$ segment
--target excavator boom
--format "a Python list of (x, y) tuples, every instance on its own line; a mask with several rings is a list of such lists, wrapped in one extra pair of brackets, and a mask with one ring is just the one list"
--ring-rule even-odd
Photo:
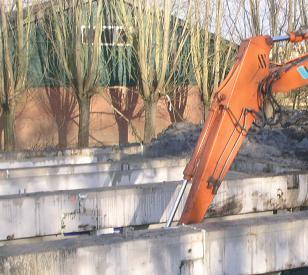
[(286, 93), (294, 89), (307, 85), (308, 77), (308, 53), (302, 56), (292, 60), (282, 66), (278, 66), (272, 69), (269, 75), (273, 77), (272, 82), (272, 92), (275, 93), (282, 93), (282, 92)]
[[(241, 43), (237, 59), (226, 78), (215, 93), (206, 122), (192, 156), (184, 171), (185, 183), (192, 180), (192, 185), (179, 224), (201, 223), (222, 181), (225, 177), (252, 125), (256, 119), (261, 108), (267, 92), (286, 92), (292, 89), (308, 85), (307, 72), (308, 61), (307, 54), (280, 66), (271, 67), (269, 57), (274, 42), (284, 40), (288, 37), (273, 38), (269, 36), (258, 36), (246, 40)], [(291, 33), (287, 39), (292, 42), (298, 42), (308, 38), (306, 33)]]

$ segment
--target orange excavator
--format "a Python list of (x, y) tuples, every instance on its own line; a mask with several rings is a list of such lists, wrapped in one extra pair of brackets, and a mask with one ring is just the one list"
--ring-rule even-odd
[[(284, 36), (273, 37), (269, 36), (257, 36), (243, 41), (240, 45), (237, 60), (231, 69), (228, 75), (215, 92), (208, 116), (192, 156), (184, 171), (184, 180), (166, 226), (170, 227), (188, 182), (193, 182), (179, 223), (184, 224), (201, 223), (218, 189), (226, 175), (252, 125), (256, 121), (265, 121), (264, 103), (267, 99), (271, 103), (274, 111), (279, 106), (273, 95), (280, 92), (286, 93), (290, 90), (308, 85), (308, 53), (281, 65), (271, 64), (270, 59), (270, 52), (275, 42), (283, 41), (298, 42), (308, 39), (308, 31), (297, 31)], [(274, 123), (276, 119), (272, 117), (267, 122)]]

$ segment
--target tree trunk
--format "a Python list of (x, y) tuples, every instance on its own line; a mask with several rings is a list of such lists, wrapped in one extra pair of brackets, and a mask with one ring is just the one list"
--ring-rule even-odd
[(0, 150), (1, 150), (3, 149), (2, 138), (4, 134), (4, 119), (3, 110), (0, 115)]
[(211, 98), (215, 93), (219, 85), (220, 79), (220, 62), (222, 53), (221, 52), (221, 35), (222, 23), (221, 25), (222, 19), (222, 15), (223, 11), (222, 6), (222, 0), (218, 0), (220, 1), (217, 1), (216, 14), (216, 20), (215, 25), (216, 23), (215, 30), (215, 35), (214, 56), (213, 72), (214, 80), (212, 93)]
[(209, 108), (211, 103), (210, 100), (209, 94), (207, 93), (202, 92), (202, 96), (200, 97), (202, 97), (203, 107), (203, 122), (205, 122), (207, 120)]
[(145, 112), (145, 117), (144, 136), (144, 142), (145, 144), (149, 144), (154, 137), (155, 139), (156, 120), (156, 115), (157, 101), (153, 100), (155, 101), (146, 101), (144, 102)]
[(88, 147), (89, 145), (89, 133), (90, 113), (90, 104), (91, 98), (85, 97), (84, 97), (79, 100), (78, 99), (79, 107), (79, 120), (78, 139), (78, 147), (81, 148)]
[(128, 122), (123, 118), (119, 116), (116, 119), (118, 127), (119, 139), (119, 144), (128, 144)]
[(115, 109), (114, 113), (118, 128), (119, 138), (119, 144), (128, 144), (128, 134), (129, 124), (133, 117), (134, 111), (137, 104), (138, 99), (138, 95), (132, 88), (128, 90), (129, 89), (121, 88), (109, 88), (112, 104)]
[(7, 151), (14, 151), (15, 149), (15, 126), (14, 128), (15, 120), (15, 113), (14, 108), (11, 108), (7, 106), (3, 108), (3, 114), (4, 134), (4, 150)]
[(62, 149), (68, 148), (67, 147), (67, 135), (68, 127), (67, 123), (63, 123), (65, 124), (61, 126), (59, 124), (58, 127), (58, 147)]

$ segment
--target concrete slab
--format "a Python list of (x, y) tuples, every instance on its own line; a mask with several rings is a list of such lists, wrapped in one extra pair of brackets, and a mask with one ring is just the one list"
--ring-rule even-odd
[(258, 212), (276, 209), (282, 209), (295, 208), (300, 206), (304, 206), (308, 204), (308, 170), (307, 172), (268, 176), (253, 177), (242, 179), (240, 178), (223, 182), (208, 212), (210, 216), (218, 216), (232, 214), (240, 214), (252, 212)]
[[(62, 155), (53, 157), (15, 160), (13, 159), (0, 162), (0, 167), (10, 167), (6, 169), (0, 169), (0, 195), (31, 193), (35, 192), (92, 188), (106, 186), (112, 186), (138, 184), (166, 181), (174, 181), (181, 180), (183, 171), (190, 157), (155, 158), (151, 159), (142, 157), (141, 146), (133, 146), (125, 148), (99, 148), (76, 150), (59, 151)], [(242, 157), (238, 157), (233, 165), (233, 169), (245, 174), (258, 174), (272, 171), (276, 173), (294, 170), (294, 168), (289, 168), (280, 166), (276, 163), (264, 162), (256, 160), (250, 161)], [(240, 177), (239, 172), (236, 176)]]
[[(144, 184), (156, 182), (171, 181), (177, 181), (183, 179), (183, 171), (188, 160), (187, 158), (175, 158), (167, 159), (163, 158), (157, 159), (131, 159), (124, 161), (90, 164), (71, 165), (44, 167), (28, 168), (20, 168), (0, 171), (0, 196), (7, 195), (54, 191), (61, 190), (71, 190), (85, 188), (93, 188), (107, 186), (116, 186), (140, 184)], [(227, 176), (239, 178), (246, 175), (243, 173), (231, 171)]]
[(122, 159), (132, 155), (139, 154), (141, 157), (145, 148), (140, 145), (129, 145), (131, 146), (121, 147), (115, 146), (111, 147), (99, 148), (70, 149), (49, 151), (10, 152), (0, 153), (0, 169), (7, 170), (5, 169), (28, 168), (65, 165), (93, 163), (110, 161), (110, 160), (114, 161)]
[(98, 237), (83, 237), (83, 238), (44, 242), (27, 245), (14, 245), (0, 248), (0, 274), (96, 274), (195, 274), (199, 275), (206, 274), (257, 274), (282, 270), (298, 267), (308, 266), (308, 211), (283, 215), (274, 215), (266, 217), (224, 221), (207, 221), (202, 225), (147, 231), (137, 231), (122, 235), (113, 235)]
[[(0, 240), (25, 238), (66, 233), (101, 230), (108, 228), (126, 227), (161, 223), (165, 223), (173, 205), (180, 187), (178, 182), (163, 182), (165, 183), (100, 188), (38, 193), (33, 194), (4, 196), (0, 197)], [(267, 177), (249, 178), (224, 181), (221, 186), (208, 213), (208, 217), (236, 214), (245, 214), (279, 209), (294, 208), (308, 206), (308, 173), (306, 174)], [(190, 186), (188, 187), (174, 220), (178, 220), (183, 208)]]
[(304, 211), (296, 213), (270, 216), (265, 217), (213, 222), (209, 220), (205, 224), (197, 227), (206, 230), (205, 235), (205, 274), (262, 274), (270, 272), (285, 270), (299, 267), (308, 266), (308, 229), (308, 212)]
[(80, 155), (78, 156), (59, 156), (47, 158), (34, 158), (22, 160), (14, 160), (16, 159), (4, 160), (0, 161), (0, 169), (3, 170), (9, 170), (21, 168), (32, 168), (43, 167), (58, 166), (69, 165), (86, 164), (95, 163), (99, 162), (97, 156), (88, 156)]
[(163, 159), (143, 160), (141, 159), (137, 160), (92, 164), (70, 165), (55, 167), (39, 167), (35, 168), (3, 170), (0, 174), (0, 196), (3, 195), (29, 193), (47, 191), (65, 190), (100, 187), (151, 183), (156, 182), (181, 180), (185, 166), (188, 160), (184, 158)]

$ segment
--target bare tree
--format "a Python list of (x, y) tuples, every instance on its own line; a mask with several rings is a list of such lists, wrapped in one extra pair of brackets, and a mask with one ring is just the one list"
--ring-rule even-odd
[[(270, 28), (270, 34), (273, 36), (277, 34), (278, 32), (278, 23), (279, 25), (278, 19), (280, 8), (280, 3), (275, 0), (267, 0), (268, 8), (268, 12)], [(278, 46), (279, 45), (275, 44), (272, 50), (272, 60), (273, 60), (277, 62), (278, 60)]]
[(209, 31), (211, 20), (210, 22), (211, 7), (210, 0), (206, 0), (204, 9), (201, 5), (203, 1), (197, 0), (194, 3), (194, 11), (195, 17), (191, 17), (192, 23), (190, 24), (191, 30), (190, 34), (191, 56), (194, 74), (196, 81), (198, 87), (201, 92), (201, 95), (204, 107), (204, 115), (206, 118), (206, 110), (210, 102), (211, 92), (209, 88), (209, 52), (210, 38)]
[(127, 89), (120, 87), (113, 87), (109, 89), (110, 91), (111, 101), (114, 108), (114, 112), (116, 121), (118, 126), (119, 140), (119, 144), (128, 144), (128, 132), (130, 123), (133, 118), (134, 112), (137, 104), (138, 98), (138, 92), (131, 88)]
[(216, 91), (220, 80), (220, 72), (221, 52), (221, 38), (222, 34), (221, 30), (222, 26), (221, 27), (222, 22), (223, 8), (222, 9), (223, 0), (217, 0), (216, 3), (216, 9), (215, 30), (215, 37), (214, 52), (213, 71), (214, 79), (213, 90)]
[(0, 23), (0, 60), (1, 64), (0, 75), (0, 83), (1, 95), (0, 100), (2, 108), (4, 124), (4, 149), (7, 151), (15, 150), (15, 113), (17, 98), (28, 88), (28, 74), (30, 54), (30, 37), (32, 29), (32, 24), (30, 19), (30, 12), (31, 6), (24, 6), (23, 0), (19, 0), (9, 3), (5, 0), (1, 0), (0, 9), (1, 22)]
[[(228, 20), (226, 20), (224, 15), (227, 15), (229, 2), (221, 0), (216, 2), (209, 0), (204, 1), (198, 0), (194, 0), (194, 17), (191, 17), (190, 32), (191, 57), (196, 83), (201, 93), (204, 109), (204, 120), (207, 116), (207, 111), (211, 101), (211, 98), (221, 81), (225, 76), (231, 65), (237, 48), (236, 41), (233, 37), (236, 30), (237, 30), (236, 25), (238, 22), (238, 16), (241, 6), (241, 0), (238, 4), (232, 3), (232, 9), (237, 11), (233, 19), (229, 10)], [(222, 29), (223, 25), (225, 25), (225, 29)], [(215, 16), (211, 17), (214, 12)]]
[[(144, 102), (145, 112), (144, 142), (148, 143), (155, 137), (156, 119), (156, 111), (158, 99), (167, 93), (166, 88), (172, 79), (184, 47), (188, 37), (187, 21), (179, 19), (178, 13), (185, 9), (178, 9), (181, 5), (180, 1), (171, 0), (157, 1), (147, 1), (135, 0), (131, 1), (130, 10), (128, 10), (124, 0), (117, 1), (120, 5), (120, 12), (123, 24), (133, 30), (133, 46), (137, 62), (138, 72), (139, 92)], [(184, 19), (190, 12), (190, 3), (187, 4)]]
[(50, 8), (46, 10), (43, 29), (59, 61), (60, 68), (65, 75), (65, 85), (71, 86), (78, 102), (79, 112), (78, 146), (87, 147), (89, 143), (90, 107), (91, 98), (99, 91), (98, 87), (102, 78), (108, 79), (108, 73), (106, 70), (106, 63), (101, 54), (101, 48), (102, 30), (104, 22), (103, 12), (105, 3), (103, 0), (92, 1), (64, 0), (53, 0), (51, 4)]
[(188, 39), (183, 48), (181, 53), (178, 58), (178, 60), (174, 60), (172, 59), (177, 58), (175, 54), (171, 55), (169, 63), (176, 64), (176, 66), (169, 76), (169, 80), (166, 84), (165, 89), (165, 96), (167, 103), (167, 109), (172, 123), (184, 121), (184, 114), (188, 98), (189, 86), (193, 79), (193, 74), (191, 58), (191, 52), (192, 50), (189, 39)]
[(260, 1), (258, 0), (249, 0), (250, 15), (251, 29), (253, 35), (256, 36), (261, 34), (260, 9)]
[[(264, 1), (249, 0), (249, 7), (243, 5), (243, 9), (246, 16), (244, 22), (247, 22), (250, 30), (250, 35), (266, 34), (270, 34), (273, 36), (283, 34), (297, 30), (301, 26), (306, 26), (307, 22), (306, 12), (307, 8), (305, 1), (299, 0), (281, 1), (283, 0), (262, 0)], [(275, 43), (271, 52), (271, 60), (276, 63), (283, 63), (303, 53), (307, 52), (305, 43), (299, 44), (280, 42), (282, 43)], [(277, 95), (277, 97), (281, 99), (281, 103), (293, 108), (300, 107), (302, 103), (306, 100), (305, 88), (303, 89), (299, 89), (287, 95)]]
[(302, 25), (307, 27), (308, 26), (307, 9), (307, 2), (304, 0), (298, 0), (298, 2), (300, 14), (301, 23)]
[[(58, 136), (58, 148), (66, 148), (68, 144), (68, 132), (71, 125), (76, 114), (77, 101), (76, 98), (70, 89), (61, 88), (61, 81), (56, 81), (64, 77), (61, 77), (62, 70), (59, 70), (59, 61), (52, 47), (49, 47), (49, 43), (44, 42), (45, 37), (38, 26), (36, 29), (36, 44), (41, 72), (41, 83), (44, 87), (45, 93), (38, 93), (35, 98), (38, 104), (41, 108), (41, 111), (53, 119), (57, 126)], [(39, 27), (40, 21), (37, 23)]]

